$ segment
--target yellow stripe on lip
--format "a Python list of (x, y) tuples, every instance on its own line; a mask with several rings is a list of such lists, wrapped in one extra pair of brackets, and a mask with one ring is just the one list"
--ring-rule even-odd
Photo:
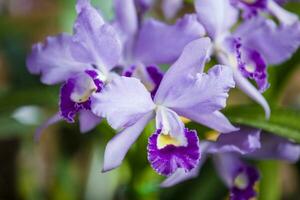
[(168, 145), (181, 146), (180, 142), (174, 138), (172, 138), (168, 133), (167, 135), (163, 134), (159, 134), (157, 138), (157, 148), (160, 149), (161, 149), (167, 146)]

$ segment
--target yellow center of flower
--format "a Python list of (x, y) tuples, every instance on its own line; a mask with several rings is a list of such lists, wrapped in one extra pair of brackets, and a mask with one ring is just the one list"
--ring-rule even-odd
[(234, 185), (238, 188), (242, 190), (246, 188), (248, 185), (248, 179), (245, 173), (242, 173), (240, 174), (236, 177), (234, 181)]
[(167, 135), (163, 134), (159, 134), (157, 140), (157, 145), (158, 149), (161, 149), (167, 146), (168, 145), (181, 146), (180, 142), (174, 138), (172, 137), (168, 134)]

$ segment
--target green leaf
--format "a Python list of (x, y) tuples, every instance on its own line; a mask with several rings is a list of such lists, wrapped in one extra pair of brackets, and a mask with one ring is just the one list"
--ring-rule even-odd
[(33, 126), (25, 125), (18, 122), (14, 119), (10, 117), (0, 115), (0, 125), (1, 123), (0, 130), (0, 137), (1, 139), (6, 138), (15, 137), (32, 136), (31, 132), (32, 133), (33, 133), (35, 129), (34, 129), (35, 127)]
[(268, 200), (272, 199), (273, 200), (277, 200), (281, 199), (281, 189), (279, 169), (279, 162), (277, 161), (263, 161), (259, 163), (259, 166), (261, 174), (261, 180), (259, 186), (260, 190), (259, 191), (259, 200)]
[(56, 108), (58, 104), (58, 94), (59, 92), (57, 87), (52, 87), (42, 86), (44, 87), (39, 87), (28, 89), (16, 90), (14, 91), (4, 92), (0, 94), (0, 102), (1, 106), (0, 110), (2, 114), (5, 111), (11, 111), (18, 107), (26, 105), (37, 105), (49, 108)]
[(270, 120), (266, 120), (263, 113), (262, 109), (258, 106), (254, 105), (248, 106), (237, 106), (229, 108), (226, 112), (226, 114), (233, 123), (259, 128), (265, 131), (290, 139), (294, 140), (300, 144), (300, 111), (293, 109), (278, 107), (271, 107), (272, 112)]
[(296, 69), (298, 69), (300, 61), (300, 48), (292, 57), (291, 59), (284, 63), (279, 66), (274, 66), (269, 68), (268, 71), (269, 76), (270, 88), (266, 91), (264, 95), (270, 103), (271, 102), (276, 102), (281, 96), (288, 82)]

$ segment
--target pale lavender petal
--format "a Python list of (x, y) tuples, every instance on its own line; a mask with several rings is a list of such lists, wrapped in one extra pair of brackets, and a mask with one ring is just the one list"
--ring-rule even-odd
[(63, 120), (60, 114), (61, 113), (56, 113), (56, 114), (47, 120), (40, 126), (39, 126), (35, 132), (34, 137), (35, 141), (39, 141), (40, 137), (41, 139), (42, 132), (43, 130), (52, 125), (62, 120)]
[(88, 132), (93, 129), (100, 123), (102, 118), (95, 115), (89, 110), (81, 110), (79, 113), (79, 117), (80, 131), (81, 133), (85, 133)]
[[(191, 82), (191, 77), (195, 77), (197, 73), (203, 72), (205, 62), (206, 62), (209, 57), (209, 55), (211, 48), (211, 44), (210, 39), (205, 37), (195, 40), (191, 42), (185, 46), (181, 55), (177, 60), (168, 70), (165, 74), (162, 80), (155, 96), (154, 101), (159, 104), (163, 104), (163, 103), (168, 96), (172, 94), (179, 89), (178, 86), (182, 89), (186, 86), (182, 85), (188, 83), (186, 82)], [(169, 98), (173, 100), (171, 96)], [(176, 80), (176, 82), (173, 81)]]
[(160, 186), (164, 188), (169, 187), (171, 187), (177, 184), (190, 179), (196, 178), (200, 172), (201, 169), (207, 158), (206, 151), (206, 150), (210, 145), (210, 143), (205, 141), (200, 143), (200, 152), (201, 158), (199, 161), (199, 162), (195, 168), (188, 172), (185, 172), (185, 170), (180, 168), (176, 170), (173, 174), (168, 177), (162, 182)]
[(98, 116), (105, 117), (110, 125), (115, 129), (123, 128), (129, 126), (133, 124), (139, 119), (147, 113), (153, 110), (155, 107), (150, 94), (144, 86), (138, 79), (134, 78), (122, 77), (117, 76), (98, 94), (94, 94), (92, 97), (92, 111)]
[(216, 153), (235, 152), (241, 154), (247, 154), (252, 152), (260, 148), (261, 147), (260, 138), (260, 130), (258, 129), (252, 128), (242, 127), (239, 131), (223, 134), (220, 135), (217, 140), (208, 150), (209, 153)]
[(116, 32), (113, 27), (107, 24), (104, 24), (104, 22), (98, 11), (89, 4), (85, 5), (87, 6), (82, 7), (75, 22), (74, 27), (74, 36), (73, 40), (80, 44), (72, 47), (72, 55), (78, 60), (85, 63), (93, 65), (106, 75), (110, 69), (112, 69), (118, 63), (121, 56), (121, 43), (119, 38)]
[(215, 111), (215, 112), (207, 114), (203, 114), (195, 112), (185, 113), (178, 113), (183, 116), (184, 115), (190, 119), (196, 122), (206, 126), (210, 128), (219, 132), (226, 133), (228, 133), (239, 130), (239, 128), (233, 126), (230, 122), (221, 112), (217, 111)]
[(288, 11), (284, 9), (280, 6), (273, 0), (269, 0), (267, 5), (268, 9), (273, 15), (277, 17), (277, 18), (282, 24), (287, 25), (291, 25), (299, 22), (298, 19), (297, 15)]
[(228, 95), (229, 90), (235, 86), (233, 78), (233, 72), (231, 67), (220, 65), (216, 65), (207, 72), (209, 73), (201, 73), (194, 75), (196, 77), (190, 77), (190, 80), (181, 83), (175, 82), (173, 82), (172, 87), (168, 91), (167, 95), (162, 103), (163, 105), (168, 107), (179, 113), (185, 117), (189, 118), (189, 115), (193, 115), (194, 112), (201, 114), (209, 114), (216, 111), (220, 110), (226, 106), (226, 102)]
[(272, 159), (283, 160), (291, 162), (296, 162), (299, 160), (300, 156), (300, 145), (281, 137), (274, 135), (270, 133), (263, 133), (261, 136), (261, 141), (262, 147), (249, 155), (251, 157), (257, 159)]
[(300, 44), (300, 23), (296, 23), (292, 25), (286, 26), (280, 26), (276, 25), (273, 21), (264, 19), (265, 18), (258, 17), (248, 20), (239, 26), (234, 35), (236, 38), (240, 37), (242, 43), (245, 48), (252, 49), (257, 51), (261, 54), (263, 59), (269, 64), (278, 64), (286, 60), (291, 57), (293, 53), (297, 50)]
[(116, 22), (118, 27), (119, 27), (123, 34), (130, 35), (132, 35), (136, 33), (138, 27), (138, 23), (137, 12), (135, 6), (134, 0), (125, 0), (127, 1), (121, 0), (114, 0), (114, 8), (116, 16), (115, 22)]
[(237, 155), (238, 154), (230, 153), (222, 153), (220, 154), (214, 154), (213, 158), (212, 156), (214, 163), (214, 165), (220, 177), (227, 187), (231, 188), (234, 184), (234, 177), (235, 173), (241, 164), (241, 161)]
[(252, 99), (258, 103), (263, 107), (267, 120), (270, 116), (270, 112), (271, 114), (270, 108), (267, 102), (260, 92), (245, 78), (243, 76), (239, 71), (235, 70), (234, 73), (234, 78), (237, 85), (240, 89), (244, 92)]
[(143, 23), (138, 35), (134, 50), (134, 54), (136, 58), (142, 62), (147, 65), (158, 64), (170, 64), (176, 60), (180, 55), (184, 47), (190, 42), (204, 35), (205, 31), (201, 25), (197, 20), (196, 15), (185, 15), (182, 19), (177, 20), (176, 24), (172, 25), (168, 25), (157, 20), (151, 19)]
[(161, 175), (168, 176), (172, 174), (178, 169), (182, 168), (186, 172), (190, 171), (197, 166), (200, 158), (199, 140), (196, 131), (190, 131), (186, 129), (184, 130), (185, 136), (187, 140), (187, 146), (176, 146), (171, 144), (161, 148), (157, 146), (159, 134), (162, 134), (160, 128), (149, 138), (148, 145), (147, 150), (148, 148), (148, 159), (152, 167), (155, 171)]
[(183, 5), (183, 0), (163, 0), (162, 5), (163, 12), (165, 17), (168, 19), (170, 19), (176, 16), (177, 13)]
[(48, 37), (45, 43), (39, 43), (34, 45), (31, 53), (27, 59), (27, 66), (29, 71), (34, 74), (41, 74), (41, 81), (46, 84), (56, 84), (65, 81), (73, 76), (79, 72), (83, 71), (89, 67), (89, 66), (78, 61), (71, 55), (71, 49), (72, 44), (77, 45), (72, 41), (72, 37), (66, 34), (62, 34), (54, 37)]
[(196, 0), (195, 2), (195, 6), (198, 16), (199, 19), (202, 25), (204, 26), (208, 33), (211, 38), (215, 39), (219, 36), (228, 32), (231, 27), (237, 22), (238, 17), (238, 13), (236, 9), (232, 7), (229, 1), (230, 0)]
[(141, 133), (146, 125), (153, 117), (153, 113), (151, 112), (146, 114), (139, 119), (132, 125), (126, 128), (109, 141), (105, 149), (104, 157), (103, 170), (101, 171), (105, 172), (113, 169), (119, 166), (122, 162), (125, 156), (132, 144), (136, 141), (138, 137)]

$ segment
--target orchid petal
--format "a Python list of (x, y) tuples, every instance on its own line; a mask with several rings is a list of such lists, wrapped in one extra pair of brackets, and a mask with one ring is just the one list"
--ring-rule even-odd
[(63, 120), (60, 114), (61, 113), (56, 113), (56, 114), (43, 123), (42, 125), (38, 127), (34, 135), (34, 137), (35, 141), (39, 141), (40, 137), (41, 139), (42, 132), (43, 130), (52, 125), (62, 120)]
[[(181, 55), (178, 59), (169, 69), (164, 76), (162, 80), (155, 96), (154, 101), (159, 104), (163, 104), (168, 95), (173, 94), (169, 91), (174, 91), (178, 90), (178, 85), (182, 89), (188, 80), (189, 83), (190, 76), (195, 76), (199, 71), (199, 73), (203, 72), (205, 62), (206, 62), (209, 56), (209, 52), (211, 48), (211, 43), (209, 38), (202, 38), (191, 42), (185, 46), (183, 51)], [(176, 80), (176, 82), (173, 81)]]
[(208, 152), (211, 153), (217, 153), (234, 152), (242, 154), (245, 154), (250, 153), (260, 148), (261, 147), (260, 138), (260, 130), (258, 129), (252, 128), (242, 127), (239, 131), (223, 134), (220, 135), (215, 143), (209, 148)]
[(108, 123), (115, 129), (119, 129), (124, 128), (130, 126), (136, 122), (140, 117), (153, 110), (155, 106), (151, 98), (150, 94), (139, 80), (135, 78), (122, 77), (116, 76), (102, 91), (101, 93), (95, 94), (92, 97), (92, 110), (97, 116), (101, 116), (107, 118)]
[(300, 156), (300, 145), (286, 139), (282, 137), (274, 135), (270, 133), (264, 133), (261, 135), (261, 139), (262, 147), (251, 153), (249, 156), (256, 159), (273, 159), (284, 160), (290, 162), (296, 162), (299, 160)]
[(194, 40), (204, 35), (205, 31), (201, 25), (197, 20), (196, 15), (186, 15), (180, 19), (173, 25), (168, 25), (159, 21), (152, 19), (144, 22), (138, 34), (137, 39), (135, 46), (134, 52), (136, 57), (142, 62), (147, 65), (156, 64), (169, 64), (175, 61), (179, 57), (181, 52), (185, 45)]
[(195, 2), (195, 6), (198, 16), (199, 19), (202, 25), (204, 26), (208, 33), (211, 38), (215, 39), (221, 35), (229, 31), (229, 30), (237, 21), (238, 17), (238, 13), (236, 9), (232, 7), (229, 0), (196, 0)]
[(74, 59), (71, 53), (71, 46), (75, 43), (72, 41), (72, 37), (66, 34), (62, 34), (54, 37), (48, 37), (45, 43), (39, 43), (34, 45), (30, 54), (27, 59), (27, 66), (29, 71), (33, 74), (41, 74), (41, 81), (46, 84), (51, 84), (49, 85), (60, 83), (65, 81), (79, 72), (84, 70), (88, 68), (86, 65)]
[(96, 9), (89, 4), (85, 5), (87, 6), (82, 7), (75, 22), (74, 27), (74, 39), (79, 45), (77, 44), (72, 47), (72, 55), (78, 60), (82, 62), (87, 63), (91, 65), (95, 65), (102, 73), (107, 74), (109, 70), (113, 68), (119, 61), (121, 54), (121, 43), (116, 32), (111, 25), (105, 24), (101, 16)]
[(206, 151), (206, 150), (210, 145), (210, 143), (208, 142), (201, 142), (200, 145), (201, 159), (200, 159), (198, 164), (195, 168), (188, 172), (186, 172), (182, 169), (178, 169), (171, 175), (162, 182), (160, 186), (164, 188), (171, 187), (177, 184), (190, 179), (195, 178), (197, 177), (201, 169), (207, 158)]
[(79, 113), (80, 133), (84, 133), (88, 132), (94, 128), (100, 123), (102, 118), (95, 115), (89, 110), (81, 110)]
[[(204, 125), (212, 129), (222, 133), (228, 133), (239, 130), (240, 129), (232, 125), (228, 119), (220, 112), (219, 111), (215, 111), (215, 112), (207, 114), (203, 114), (194, 112), (186, 113), (182, 113), (183, 116), (184, 114), (187, 118), (191, 119), (196, 122)], [(179, 113), (180, 115), (182, 114), (180, 113)]]
[(219, 110), (225, 107), (228, 94), (229, 90), (235, 86), (232, 69), (230, 67), (221, 65), (216, 65), (208, 71), (208, 73), (197, 74), (197, 77), (191, 79), (191, 80), (178, 84), (177, 85), (177, 81), (173, 83), (173, 87), (169, 89), (168, 94), (163, 101), (163, 105), (168, 107), (179, 113), (185, 117), (191, 113), (208, 114)]
[(116, 21), (117, 25), (122, 31), (122, 33), (128, 36), (128, 35), (132, 35), (136, 33), (138, 27), (138, 23), (137, 12), (135, 6), (134, 0), (126, 0), (128, 1), (120, 0), (114, 0), (114, 7), (116, 15)]
[(257, 17), (247, 21), (240, 25), (234, 34), (235, 37), (240, 37), (243, 45), (246, 48), (255, 50), (259, 52), (268, 64), (279, 64), (284, 61), (291, 57), (293, 53), (297, 50), (300, 44), (300, 23), (296, 23), (288, 26), (280, 26), (276, 25), (273, 21), (265, 19), (261, 17)]
[(252, 99), (258, 103), (262, 106), (265, 112), (266, 118), (269, 119), (270, 115), (270, 108), (267, 102), (260, 92), (245, 78), (242, 75), (239, 71), (235, 70), (234, 73), (234, 78), (236, 83), (239, 88), (243, 91)]
[(297, 22), (298, 20), (298, 19), (297, 15), (290, 12), (284, 9), (280, 6), (273, 0), (269, 0), (268, 2), (267, 0), (267, 5), (268, 9), (273, 15), (277, 17), (277, 18), (282, 24), (287, 25), (291, 25)]
[(113, 169), (118, 167), (122, 162), (125, 156), (132, 144), (136, 141), (138, 137), (141, 133), (146, 125), (153, 117), (153, 112), (151, 112), (146, 114), (139, 119), (132, 125), (126, 128), (109, 141), (105, 149), (104, 159), (103, 170), (101, 171), (105, 172)]

